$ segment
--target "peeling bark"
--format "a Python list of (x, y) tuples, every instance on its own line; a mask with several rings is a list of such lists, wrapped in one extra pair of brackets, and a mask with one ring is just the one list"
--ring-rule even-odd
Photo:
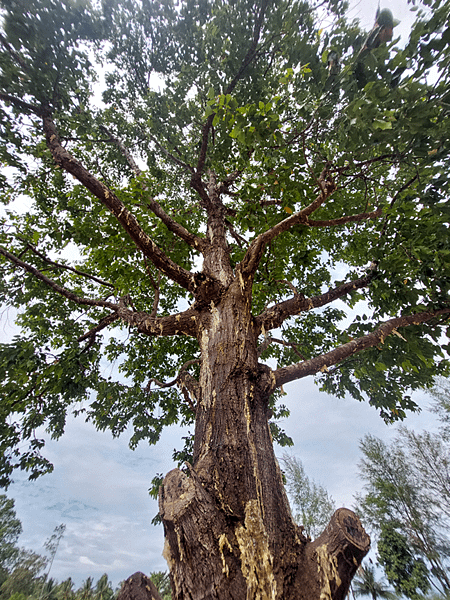
[(370, 538), (364, 530), (358, 517), (351, 511), (345, 508), (340, 508), (334, 514), (324, 532), (313, 542), (308, 544), (306, 555), (313, 564), (316, 560), (319, 577), (320, 593), (320, 600), (343, 600), (346, 596), (352, 579), (358, 567), (370, 548)]

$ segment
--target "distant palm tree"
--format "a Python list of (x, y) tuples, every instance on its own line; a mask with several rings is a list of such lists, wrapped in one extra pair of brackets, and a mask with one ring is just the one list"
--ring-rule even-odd
[(93, 578), (92, 577), (88, 577), (76, 594), (78, 600), (91, 600), (94, 596), (93, 582)]
[(73, 600), (75, 594), (74, 591), (74, 583), (70, 577), (61, 583), (58, 587), (57, 596), (58, 600)]
[(364, 567), (361, 566), (358, 570), (358, 574), (353, 581), (353, 589), (355, 596), (371, 596), (373, 600), (383, 599), (392, 600), (397, 599), (397, 596), (389, 590), (385, 583), (381, 581), (376, 581), (375, 577), (374, 568), (370, 566)]
[(94, 600), (110, 600), (114, 594), (114, 592), (108, 579), (108, 575), (105, 573), (97, 582), (94, 592)]
[(40, 600), (56, 600), (57, 596), (57, 585), (56, 581), (52, 578), (51, 578), (44, 582), (41, 588), (40, 596)]

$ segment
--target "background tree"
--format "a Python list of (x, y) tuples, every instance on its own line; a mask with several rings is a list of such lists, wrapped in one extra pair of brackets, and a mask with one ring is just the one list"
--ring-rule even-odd
[(14, 563), (18, 555), (19, 551), (17, 544), (18, 538), (22, 531), (22, 526), (20, 521), (17, 517), (15, 512), (13, 499), (8, 499), (6, 495), (0, 495), (0, 585), (4, 582), (8, 574), (8, 570)]
[(423, 596), (423, 592), (427, 592), (430, 587), (430, 583), (428, 577), (428, 570), (423, 560), (414, 556), (410, 548), (405, 536), (399, 533), (392, 522), (382, 523), (380, 537), (377, 544), (379, 564), (384, 568), (389, 583), (392, 584), (397, 592), (413, 600), (420, 600)]
[(374, 600), (381, 599), (394, 600), (398, 597), (391, 591), (390, 591), (383, 581), (377, 580), (374, 567), (370, 565), (360, 566), (352, 585), (353, 592), (356, 597), (365, 596), (370, 596)]
[(293, 506), (294, 518), (299, 525), (303, 526), (305, 534), (309, 537), (314, 539), (322, 532), (330, 520), (332, 515), (336, 509), (334, 501), (328, 494), (326, 489), (308, 478), (301, 462), (294, 456), (284, 454), (282, 460), (282, 465), (286, 480), (286, 488), (290, 497)]
[(74, 583), (71, 577), (70, 577), (65, 580), (61, 582), (58, 586), (57, 594), (58, 600), (74, 600), (74, 594), (75, 596), (74, 587)]
[(114, 595), (114, 591), (111, 583), (108, 579), (108, 576), (105, 572), (98, 580), (95, 586), (94, 592), (94, 596), (95, 600), (110, 600)]
[[(7, 485), (14, 467), (28, 470), (32, 478), (53, 468), (43, 455), (42, 426), (55, 438), (63, 434), (67, 413), (83, 413), (100, 429), (110, 429), (114, 436), (131, 429), (131, 447), (144, 439), (154, 444), (165, 424), (194, 424), (188, 463), (166, 475), (159, 499), (174, 598), (275, 598), (309, 600), (342, 598), (370, 543), (355, 515), (344, 508), (334, 514), (324, 533), (311, 543), (293, 523), (272, 441), (287, 441), (274, 420), (286, 410), (278, 403), (284, 384), (314, 374), (326, 391), (368, 400), (387, 421), (396, 419), (415, 406), (409, 394), (449, 368), (441, 341), (449, 320), (450, 253), (447, 210), (449, 143), (449, 3), (427, 0), (403, 51), (384, 43), (359, 56), (368, 34), (344, 19), (344, 2), (332, 0), (317, 5), (297, 0), (191, 0), (184, 2), (45, 0), (2, 0), (2, 32), (0, 36), (0, 157), (5, 166), (1, 198), (5, 205), (0, 243), (2, 277), (0, 300), (16, 308), (22, 334), (0, 348), (1, 414), (0, 482)], [(342, 69), (328, 85), (327, 57), (331, 49), (341, 57)], [(106, 377), (102, 360), (120, 365)], [(96, 83), (101, 62), (106, 81)], [(357, 80), (355, 63), (365, 66)], [(393, 74), (411, 64), (400, 79)]]
[(450, 590), (448, 574), (450, 555), (448, 477), (448, 457), (450, 448), (441, 436), (426, 432), (418, 434), (402, 428), (397, 439), (389, 446), (373, 436), (366, 436), (361, 445), (364, 457), (360, 467), (362, 477), (366, 481), (365, 494), (360, 499), (360, 508), (364, 521), (369, 523), (380, 536), (378, 548), (381, 562), (385, 568), (388, 579), (403, 594), (413, 597), (427, 590), (426, 579), (438, 588), (441, 593), (448, 594)]
[(153, 572), (148, 576), (155, 585), (161, 597), (161, 600), (171, 600), (172, 596), (171, 593), (170, 578), (168, 572)]
[(88, 577), (83, 583), (81, 587), (77, 591), (76, 596), (77, 600), (93, 600), (94, 596), (94, 587), (93, 583), (94, 583), (93, 577)]
[(47, 559), (35, 552), (21, 549), (13, 568), (5, 582), (2, 585), (0, 589), (0, 596), (6, 600), (16, 594), (20, 594), (26, 597), (33, 596), (38, 598), (40, 591), (45, 580), (43, 572), (47, 564)]
[(46, 576), (37, 595), (38, 600), (57, 600), (58, 585), (55, 579), (49, 578)]

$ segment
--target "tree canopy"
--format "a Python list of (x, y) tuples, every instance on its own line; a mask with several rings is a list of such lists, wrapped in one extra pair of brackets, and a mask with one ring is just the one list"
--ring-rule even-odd
[[(43, 425), (55, 438), (62, 434), (67, 410), (84, 411), (100, 429), (110, 429), (115, 436), (132, 426), (132, 447), (142, 439), (155, 442), (165, 424), (193, 422), (192, 402), (168, 385), (184, 369), (185, 380), (198, 372), (199, 346), (189, 330), (194, 305), (215, 302), (225, 283), (202, 272), (202, 258), (207, 261), (208, 192), (215, 184), (220, 195), (230, 268), (252, 273), (251, 307), (260, 331), (262, 359), (276, 365), (276, 386), (314, 373), (325, 390), (369, 400), (388, 421), (415, 407), (407, 391), (430, 383), (434, 375), (447, 369), (441, 341), (448, 315), (449, 256), (448, 215), (448, 2), (426, 2), (432, 11), (421, 11), (404, 50), (385, 44), (361, 58), (365, 35), (356, 24), (344, 21), (342, 2), (328, 2), (329, 21), (306, 2), (145, 2), (17, 1), (2, 1), (1, 62), (2, 214), (2, 302), (17, 309), (22, 334), (0, 348), (2, 389), (2, 482), (6, 484), (15, 465), (30, 470), (32, 476), (50, 467), (39, 453), (43, 442), (33, 435)], [(329, 91), (324, 90), (329, 74), (326, 59), (330, 47), (339, 54), (342, 67)], [(118, 377), (105, 376), (105, 360), (117, 365)], [(355, 74), (361, 61), (366, 82), (363, 88)], [(23, 440), (30, 440), (27, 452), (19, 451)], [(404, 71), (400, 81), (392, 81), (397, 70)]]
[(22, 531), (22, 526), (20, 520), (16, 517), (16, 513), (14, 507), (14, 500), (7, 498), (3, 493), (0, 497), (0, 568), (5, 572), (14, 562), (18, 553), (17, 540)]

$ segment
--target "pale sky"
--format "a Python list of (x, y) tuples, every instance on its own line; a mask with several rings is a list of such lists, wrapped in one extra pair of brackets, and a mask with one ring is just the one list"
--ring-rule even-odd
[[(112, 439), (110, 434), (96, 432), (93, 426), (79, 419), (69, 421), (65, 436), (58, 442), (49, 441), (44, 453), (54, 464), (55, 472), (30, 483), (23, 474), (18, 474), (6, 495), (15, 499), (17, 515), (24, 528), (19, 544), (37, 552), (44, 552), (43, 545), (58, 524), (66, 523), (66, 531), (49, 575), (61, 581), (71, 575), (78, 587), (89, 575), (97, 579), (106, 572), (115, 585), (136, 571), (166, 570), (167, 566), (161, 555), (163, 547), (162, 525), (155, 527), (150, 523), (157, 510), (157, 503), (147, 495), (154, 474), (167, 472), (174, 467), (171, 458), (174, 448), (180, 449), (183, 430), (175, 426), (166, 431), (157, 446), (142, 445), (134, 452), (129, 450), (127, 437)], [(283, 425), (296, 444), (290, 451), (302, 461), (309, 477), (326, 487), (338, 506), (352, 507), (354, 494), (362, 488), (357, 475), (357, 463), (360, 458), (359, 441), (367, 432), (389, 441), (395, 434), (395, 428), (386, 426), (372, 407), (351, 399), (340, 400), (319, 392), (311, 377), (288, 385), (284, 402), (291, 410), (291, 417)], [(367, 30), (373, 25), (377, 3), (360, 0), (350, 11), (351, 17), (359, 19)], [(381, 4), (381, 8), (388, 6), (401, 22), (394, 32), (398, 35), (407, 30), (414, 17), (410, 14), (405, 0)], [(431, 413), (424, 411), (408, 418), (405, 424), (417, 429), (436, 427)], [(0, 341), (6, 341), (7, 330), (4, 314), (0, 323)], [(423, 394), (415, 398), (424, 407), (430, 400)], [(283, 455), (283, 449), (277, 449), (278, 456)]]

